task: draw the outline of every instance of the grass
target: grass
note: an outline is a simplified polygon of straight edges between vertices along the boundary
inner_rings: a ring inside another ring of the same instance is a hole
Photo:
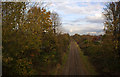
[[[84,55],[79,46],[76,42],[75,43],[78,48],[80,54],[81,60],[82,58],[83,63],[85,66],[87,70],[90,75],[97,75],[97,71],[96,73],[94,66],[92,66],[92,65],[89,61],[87,56]]]
[[[70,50],[70,44],[69,44],[67,52],[64,52],[62,59],[62,65],[59,64],[59,62],[56,66],[56,69],[55,67],[51,73],[51,75],[60,75],[61,74],[65,64],[68,58],[69,48]]]

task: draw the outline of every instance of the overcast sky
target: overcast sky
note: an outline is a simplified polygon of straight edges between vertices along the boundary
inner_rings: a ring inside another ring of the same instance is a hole
[[[105,33],[103,31],[104,26],[103,24],[104,20],[104,16],[102,15],[103,9],[105,4],[102,2],[76,2],[65,1],[61,2],[53,2],[51,5],[50,9],[55,11],[60,15],[62,22],[62,27],[66,30],[63,32],[66,32],[72,35],[76,33],[81,34],[101,34]]]
[[[48,2],[46,1],[49,6],[49,10],[57,12],[60,16],[62,23],[62,27],[64,28],[64,32],[69,33],[71,35],[76,34],[76,33],[81,35],[82,34],[90,34],[97,35],[104,34],[103,28],[104,30],[104,23],[103,25],[104,19],[104,17],[102,13],[103,11],[104,6],[105,8],[105,1],[108,2],[106,1],[110,1],[112,0],[75,0],[77,1],[69,0],[64,1],[52,0],[51,2],[51,0]]]

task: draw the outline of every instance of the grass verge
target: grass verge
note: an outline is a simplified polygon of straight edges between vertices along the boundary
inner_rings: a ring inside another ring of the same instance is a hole
[[[66,62],[67,61],[70,48],[70,44],[69,44],[67,52],[64,52],[62,59],[62,64],[59,64],[59,62],[56,66],[56,69],[55,67],[51,73],[51,75],[61,75],[63,69]]]
[[[89,62],[88,57],[84,55],[79,46],[76,42],[75,43],[78,48],[78,50],[80,54],[81,60],[82,58],[83,63],[85,66],[87,70],[89,75],[97,75],[97,71],[96,73],[94,66]]]

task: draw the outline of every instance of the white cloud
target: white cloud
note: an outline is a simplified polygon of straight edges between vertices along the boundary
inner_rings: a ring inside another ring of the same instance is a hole
[[[96,34],[98,32],[85,32],[88,34]]]
[[[64,25],[63,27],[65,30],[65,32],[70,33],[72,35],[76,33],[81,34],[89,34],[87,33],[93,34],[99,34],[97,35],[102,34],[105,32],[103,32],[103,28],[102,24],[97,25],[99,24],[83,24],[79,25],[75,24],[77,25],[69,24],[68,25]],[[93,32],[94,32],[95,33],[93,33]]]
[[[82,6],[82,5],[80,2],[81,5],[77,5],[77,3],[75,2],[69,2],[65,1],[60,3],[58,2],[59,3],[54,3],[55,7],[55,9],[61,11],[65,14],[90,14],[88,15],[93,14],[95,14],[100,13],[102,9],[100,9],[104,7],[99,4],[100,3],[93,4],[95,5],[88,3],[83,3],[87,5],[86,6]]]
[[[93,16],[89,15],[86,15],[85,18],[81,18],[81,17],[77,19],[72,21],[72,22],[76,23],[80,22],[84,22],[95,23],[99,23],[97,24],[102,23],[106,20],[105,19],[102,13],[98,13],[94,15],[93,13]]]
[[[104,21],[104,17],[102,15],[102,11],[104,6],[102,5],[100,5],[102,4],[98,2],[96,3],[88,3],[90,2],[84,3],[86,2],[82,3],[78,2],[65,1],[63,2],[54,2],[50,5],[51,7],[49,8],[59,13],[62,18],[61,17],[62,21],[66,24],[63,24],[63,28],[65,29],[65,32],[67,32],[71,34],[76,34],[74,33],[83,34],[89,34],[87,33],[96,34],[101,34],[105,33],[103,31],[103,26],[102,22]]]
[[[69,1],[72,2],[112,2],[110,1],[118,2],[118,0],[65,0],[69,2]],[[38,2],[42,1],[46,2],[50,1],[57,2],[65,2],[62,0],[27,0],[33,2]],[[23,2],[26,0],[18,0],[18,1]],[[7,0],[3,0],[1,1],[5,1]],[[14,0],[10,0],[8,1],[12,1]],[[16,0],[16,1],[17,1],[17,0]]]
[[[87,16],[86,19],[87,22],[96,23],[102,23],[106,20],[104,20],[104,15],[103,17],[102,13],[98,14],[93,15],[95,16]]]

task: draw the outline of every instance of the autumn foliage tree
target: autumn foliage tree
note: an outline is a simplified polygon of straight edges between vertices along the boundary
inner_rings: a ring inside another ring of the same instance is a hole
[[[3,39],[2,37],[2,45],[3,49],[2,47],[3,53],[3,74],[7,72],[7,70],[12,72],[10,74],[8,71],[8,75],[13,74],[24,73],[21,71],[22,69],[22,67],[20,71],[19,69],[19,71],[17,70],[18,69],[20,64],[18,63],[22,63],[18,61],[22,61],[23,60],[18,58],[20,57],[18,57],[20,52],[21,52],[21,49],[23,49],[23,45],[20,45],[23,43],[23,39],[20,39],[20,34],[18,30],[19,30],[19,26],[21,26],[21,22],[23,22],[24,14],[26,8],[26,4],[23,2],[19,3],[21,2],[16,3],[10,2],[3,2],[2,5],[2,31],[3,29],[2,35]],[[27,59],[23,59],[26,61],[27,61]],[[25,66],[27,64],[24,64],[24,68]],[[10,64],[12,65],[7,65]],[[16,68],[17,67],[18,67],[17,69]],[[15,64],[17,65],[14,65]],[[25,71],[26,73],[26,70]]]
[[[28,7],[26,6],[26,2],[3,2],[2,5],[2,24],[3,30],[2,34],[3,40],[2,39],[3,61],[3,75],[7,74],[8,75],[32,75],[49,74],[51,73],[51,69],[55,68],[58,63],[61,63],[62,59],[63,52],[67,50],[67,48],[69,44],[69,35],[56,34],[54,33],[53,24],[51,16],[51,12],[46,9],[43,7],[37,7],[36,5],[29,9],[25,7]],[[60,48],[59,46],[64,46]]]
[[[107,4],[106,8],[104,8],[104,14],[106,19],[105,24],[105,29],[106,35],[111,35],[112,40],[114,43],[114,47],[115,53],[117,53],[120,57],[120,1],[118,2],[112,2]]]

